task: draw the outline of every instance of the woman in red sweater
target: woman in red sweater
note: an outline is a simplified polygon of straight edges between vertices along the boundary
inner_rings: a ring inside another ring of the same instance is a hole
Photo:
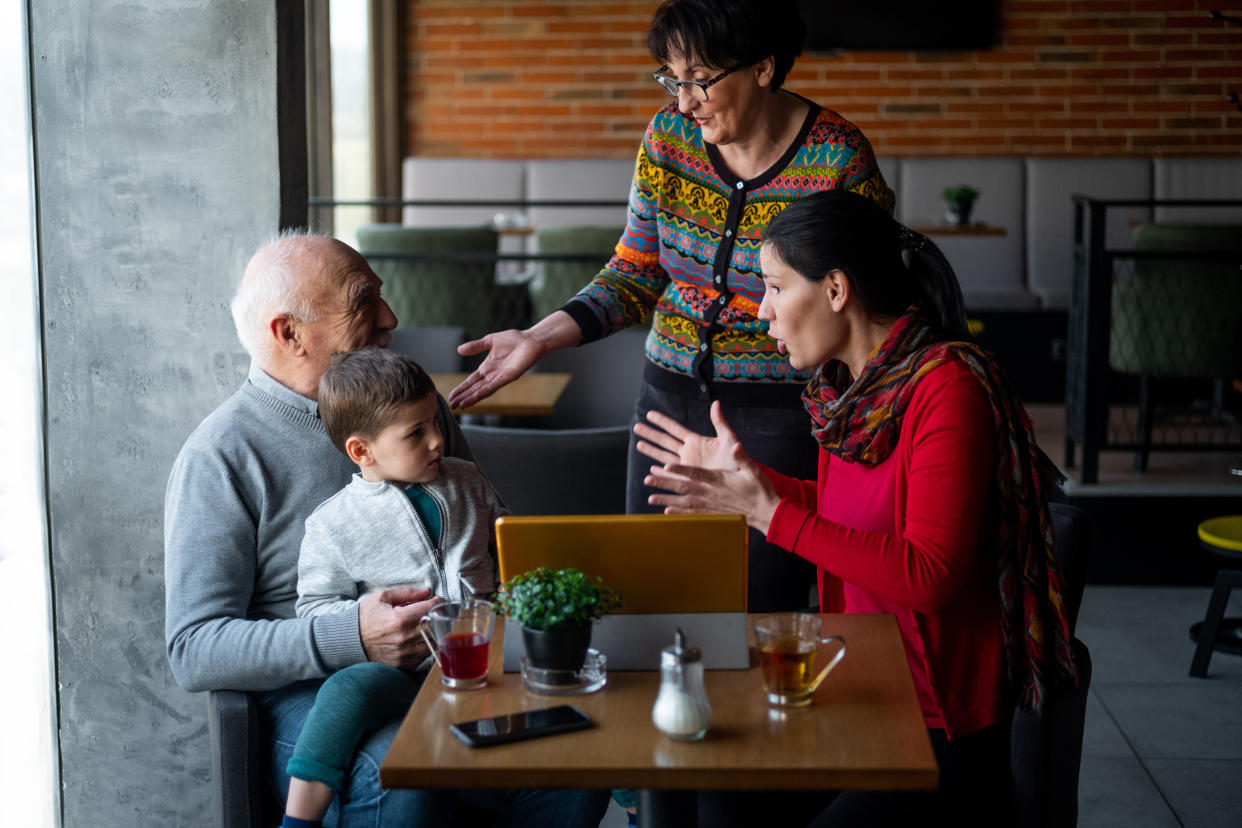
[[[937,248],[858,195],[831,190],[791,204],[768,226],[760,256],[766,292],[758,313],[795,368],[817,369],[803,395],[820,448],[818,480],[802,482],[752,463],[716,405],[712,411],[715,437],[700,436],[655,411],[635,428],[642,452],[657,461],[646,482],[670,493],[649,498],[668,512],[739,512],[772,543],[816,564],[822,612],[891,612],[897,619],[941,774],[940,790],[927,793],[843,793],[812,825],[1004,825],[1008,820],[1009,732],[1014,705],[1039,706],[1052,683],[1076,680],[1061,599],[1061,577],[1052,555],[1052,532],[1046,496],[1059,474],[1035,443],[1029,419],[1008,382],[987,353],[968,342],[960,286]],[[911,251],[908,268],[901,256],[903,246]]]

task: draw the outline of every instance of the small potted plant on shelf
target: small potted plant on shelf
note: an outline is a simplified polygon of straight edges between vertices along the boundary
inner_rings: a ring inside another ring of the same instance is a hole
[[[512,577],[503,585],[497,599],[497,614],[516,620],[521,625],[527,658],[531,665],[545,670],[575,672],[582,669],[590,643],[593,621],[620,608],[620,596],[597,577],[592,579],[578,569],[569,568],[556,570],[545,566]]]
[[[952,224],[959,227],[966,227],[969,223],[973,204],[979,194],[975,188],[967,185],[949,186],[943,192],[943,197],[949,205],[946,214],[946,219]]]

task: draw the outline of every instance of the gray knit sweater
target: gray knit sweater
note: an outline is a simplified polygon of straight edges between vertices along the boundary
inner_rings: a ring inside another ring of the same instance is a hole
[[[267,691],[304,679],[323,677],[342,667],[365,660],[356,611],[308,618],[295,618],[297,562],[306,519],[314,509],[346,484],[356,467],[330,442],[319,419],[316,402],[293,392],[252,364],[247,382],[194,430],[175,461],[166,490],[165,528],[166,647],[176,681],[188,691],[227,689]],[[473,460],[457,425],[441,397],[440,414],[447,454]]]
[[[483,598],[496,590],[495,519],[506,513],[495,492],[474,464],[455,458],[445,458],[435,480],[420,485],[436,504],[441,518],[441,543],[435,544],[400,483],[367,481],[356,473],[347,486],[321,505],[307,519],[298,566],[297,614],[303,617],[356,609],[357,599],[371,591],[394,586],[426,587],[447,600],[463,598],[460,582],[465,581],[470,593]]]

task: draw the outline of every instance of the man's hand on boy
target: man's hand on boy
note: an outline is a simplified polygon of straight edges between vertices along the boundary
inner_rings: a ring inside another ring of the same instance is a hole
[[[370,593],[359,602],[359,624],[362,644],[368,660],[385,663],[400,668],[415,668],[429,653],[426,643],[418,629],[419,620],[444,599],[437,597],[428,598],[432,592],[427,588],[393,587]]]

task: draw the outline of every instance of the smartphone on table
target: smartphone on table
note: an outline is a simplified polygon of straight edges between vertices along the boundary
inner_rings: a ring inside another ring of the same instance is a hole
[[[450,724],[450,729],[456,737],[471,747],[483,747],[582,729],[592,726],[592,722],[588,716],[571,705],[561,705],[543,709],[523,711],[510,714]]]

